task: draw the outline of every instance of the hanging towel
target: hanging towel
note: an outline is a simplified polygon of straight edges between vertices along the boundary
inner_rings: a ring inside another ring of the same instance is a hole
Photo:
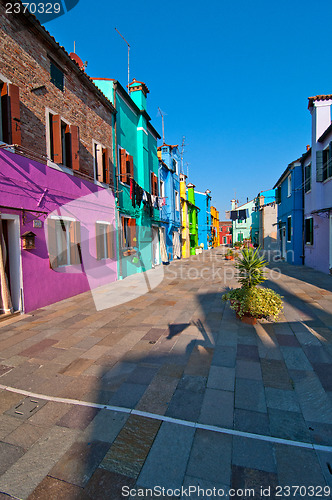
[[[230,214],[230,218],[232,221],[236,221],[238,218],[238,211],[231,211]]]
[[[138,207],[139,208],[141,204],[143,196],[143,190],[137,183],[136,188],[136,204]]]
[[[147,202],[147,195],[146,191],[143,190],[143,197],[142,195],[143,202]]]
[[[131,195],[133,209],[134,208],[136,207],[136,191],[137,185],[135,181],[136,180],[130,179],[131,183],[131,189],[132,197]]]
[[[177,232],[173,232],[173,254],[174,258],[176,258],[180,259],[181,257],[181,248],[180,243],[179,232],[175,231]]]

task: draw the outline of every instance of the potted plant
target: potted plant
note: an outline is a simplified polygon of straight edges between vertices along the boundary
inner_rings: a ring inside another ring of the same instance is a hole
[[[238,280],[242,286],[233,290],[223,295],[222,299],[226,301],[230,301],[231,308],[235,310],[238,318],[247,323],[251,324],[255,324],[259,318],[272,319],[277,321],[279,313],[283,310],[282,298],[279,294],[268,288],[260,288],[258,287],[266,278],[264,274],[264,268],[267,264],[263,257],[259,256],[259,249],[247,248],[241,249],[241,256],[236,257],[236,267],[239,272],[239,276]]]
[[[225,255],[225,259],[228,260],[234,260],[234,253],[232,249],[228,249]]]

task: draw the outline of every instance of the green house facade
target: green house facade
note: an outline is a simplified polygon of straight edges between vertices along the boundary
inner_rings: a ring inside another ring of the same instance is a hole
[[[198,214],[199,208],[195,204],[195,185],[191,183],[187,184],[188,216],[189,227],[190,247],[190,255],[195,255],[198,244]]]
[[[151,119],[146,110],[146,98],[149,91],[145,83],[134,80],[129,86],[130,96],[118,81],[109,79],[94,79],[94,82],[113,104],[117,111],[116,115],[115,132],[116,154],[114,160],[114,170],[116,201],[118,212],[118,269],[119,279],[148,270],[160,263],[159,229],[160,223],[159,208],[154,203],[158,194],[158,171],[159,163],[157,153],[157,139],[161,137],[151,124]]]

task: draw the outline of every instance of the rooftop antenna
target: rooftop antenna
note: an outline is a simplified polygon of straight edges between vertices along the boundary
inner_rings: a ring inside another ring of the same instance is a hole
[[[185,144],[185,136],[183,136],[181,148],[181,173],[184,173],[183,166],[183,159]]]
[[[76,41],[74,41],[74,51],[72,52],[76,53]]]
[[[162,119],[162,130],[163,144],[165,144],[165,140],[164,127],[164,114],[160,108],[161,107],[158,107],[158,111]]]
[[[130,94],[129,86],[130,82],[130,45],[120,32],[119,32],[117,28],[115,26],[115,29],[117,32],[125,42],[127,44],[128,48],[128,94]]]

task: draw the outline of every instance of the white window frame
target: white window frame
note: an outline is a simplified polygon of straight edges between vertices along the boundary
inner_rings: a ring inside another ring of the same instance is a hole
[[[102,227],[103,227],[103,246],[104,254],[102,258],[99,260],[107,260],[111,258],[111,256],[108,256],[108,251],[107,232],[107,227],[109,230],[109,226],[111,226],[111,223],[107,221],[96,221],[96,225],[97,224]]]
[[[290,197],[292,193],[292,173],[290,173],[287,178],[287,197]]]
[[[180,211],[180,202],[179,193],[176,189],[175,192],[175,209],[176,211]]]
[[[73,169],[62,164],[55,163],[51,158],[51,141],[50,132],[51,134],[50,127],[50,115],[55,115],[60,114],[51,109],[47,107],[45,109],[45,120],[46,124],[45,128],[46,134],[46,144],[47,164],[48,166],[55,169],[66,173],[70,175],[74,175]],[[61,121],[66,124],[70,126],[71,124],[65,119],[61,116]]]
[[[96,147],[100,147],[101,149],[101,161],[103,161],[103,149],[107,149],[106,148],[102,143],[93,139],[92,142],[93,158],[93,162],[94,180],[95,184],[102,186],[108,186],[105,182],[98,179],[98,174],[97,167],[98,165],[96,155]],[[103,169],[103,164],[102,167]]]
[[[159,179],[159,196],[161,197],[165,197],[165,181],[161,179]]]

